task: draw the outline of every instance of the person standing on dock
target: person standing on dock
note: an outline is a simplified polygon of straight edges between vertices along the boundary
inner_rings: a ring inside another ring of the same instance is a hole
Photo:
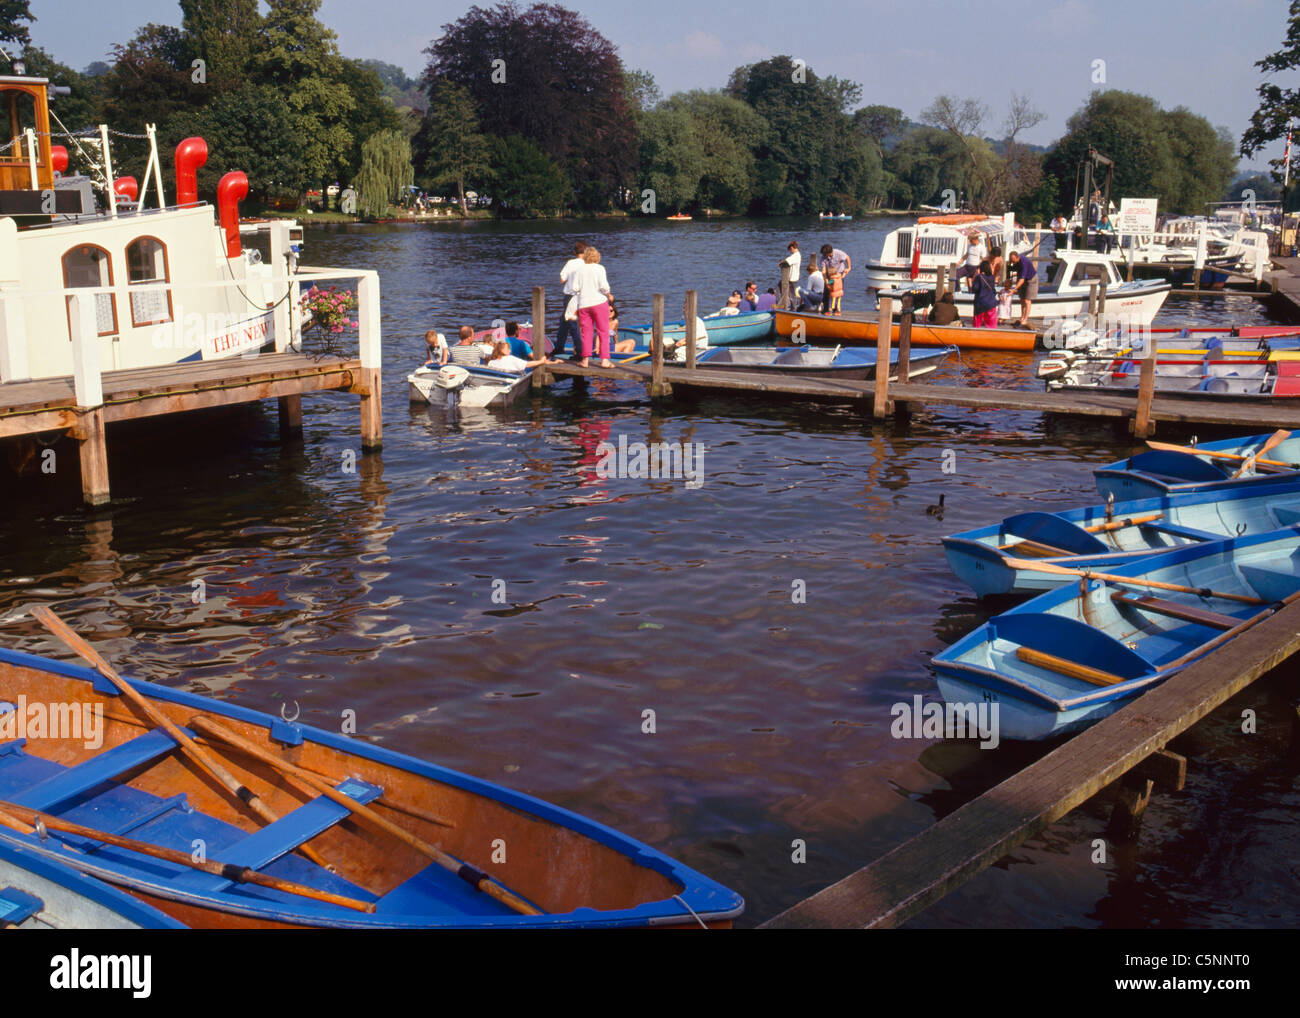
[[[576,326],[576,305],[573,299],[575,291],[572,277],[583,264],[583,255],[587,247],[584,241],[575,241],[573,245],[574,256],[567,261],[563,267],[560,276],[565,296],[565,307],[562,313],[552,353],[554,357],[560,357],[567,339],[572,335],[576,351],[578,344],[578,334]],[[571,319],[569,315],[572,306],[575,317]]]
[[[595,247],[587,246],[583,254],[584,264],[574,275],[581,348],[581,367],[588,367],[593,347],[593,329],[598,337],[601,362],[600,366],[604,368],[612,367],[610,355],[609,313],[613,298],[604,267],[600,263],[601,255]]]
[[[1065,249],[1067,245],[1067,234],[1068,224],[1064,216],[1058,213],[1051,221],[1050,228],[1054,238],[1054,251],[1060,251]]]
[[[851,261],[847,253],[828,244],[824,244],[820,250],[820,266],[824,274],[830,268],[834,268],[840,280],[842,285],[847,275],[851,270]],[[827,285],[825,289],[826,297],[823,303],[823,312],[830,312],[831,285]]]
[[[1032,304],[1037,299],[1039,285],[1038,272],[1033,262],[1028,256],[1013,250],[1010,255],[1010,271],[1015,273],[1016,279],[1012,289],[1020,301],[1020,312],[1018,326],[1028,327]]]
[[[989,261],[985,259],[979,264],[971,284],[971,289],[974,299],[974,307],[973,328],[997,328],[998,303],[999,297],[996,283],[993,278]]]
[[[802,260],[797,241],[791,241],[787,247],[787,256],[777,263],[780,269],[780,293],[776,307],[785,310],[794,309],[795,299],[795,292]]]

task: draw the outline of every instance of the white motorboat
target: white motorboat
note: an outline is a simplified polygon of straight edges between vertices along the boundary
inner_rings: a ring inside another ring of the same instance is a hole
[[[466,408],[498,407],[510,405],[529,388],[532,372],[510,373],[474,365],[448,364],[440,367],[431,365],[422,366],[407,377],[411,402]]]
[[[1008,225],[1004,219],[975,214],[940,214],[920,217],[915,223],[891,231],[885,238],[880,255],[875,260],[864,263],[868,291],[922,285],[935,286],[938,268],[950,269],[954,264],[964,263],[970,234],[977,233],[988,247],[1003,246],[1005,255],[1014,250],[1025,253],[1035,246],[1024,229],[1012,225],[1009,247],[1006,242]],[[912,271],[917,246],[920,250],[917,274],[913,278]]]

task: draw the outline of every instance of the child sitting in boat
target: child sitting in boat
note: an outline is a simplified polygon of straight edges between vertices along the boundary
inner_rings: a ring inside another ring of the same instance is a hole
[[[930,313],[928,319],[931,324],[944,326],[961,325],[960,315],[952,291],[945,290]]]
[[[843,284],[843,276],[837,266],[831,265],[826,271],[827,277],[826,284],[831,298],[827,314],[838,316],[842,315],[841,306],[844,289]]]
[[[544,357],[537,359],[528,360],[515,356],[511,351],[510,343],[505,339],[499,339],[492,344],[492,355],[485,366],[490,369],[504,372],[519,373],[545,363],[549,360]]]
[[[617,354],[628,354],[634,352],[636,345],[636,339],[618,339],[618,324],[619,314],[616,306],[611,299],[610,306],[610,335],[614,337],[613,352]]]
[[[426,365],[437,363],[439,365],[446,364],[450,356],[450,352],[445,335],[434,330],[429,330],[425,335],[427,355]]]

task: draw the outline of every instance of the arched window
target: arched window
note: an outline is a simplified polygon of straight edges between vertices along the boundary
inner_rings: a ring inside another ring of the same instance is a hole
[[[65,287],[108,287],[113,285],[111,257],[105,249],[94,245],[80,245],[69,250],[62,258]],[[118,333],[114,295],[110,293],[95,294],[95,309],[98,335],[104,336]],[[71,339],[73,327],[70,309],[71,295],[69,295],[69,335]]]
[[[158,289],[156,285],[170,282],[166,246],[156,238],[145,236],[132,241],[127,247],[128,285],[154,284],[149,290],[131,293],[132,326],[137,327],[170,322],[172,318],[171,294],[170,289]]]

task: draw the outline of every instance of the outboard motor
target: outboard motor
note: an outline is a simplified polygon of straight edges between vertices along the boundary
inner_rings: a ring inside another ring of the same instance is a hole
[[[470,372],[458,365],[446,364],[439,369],[433,383],[446,392],[446,401],[449,409],[455,409],[458,405],[460,392],[468,383],[471,377]]]

